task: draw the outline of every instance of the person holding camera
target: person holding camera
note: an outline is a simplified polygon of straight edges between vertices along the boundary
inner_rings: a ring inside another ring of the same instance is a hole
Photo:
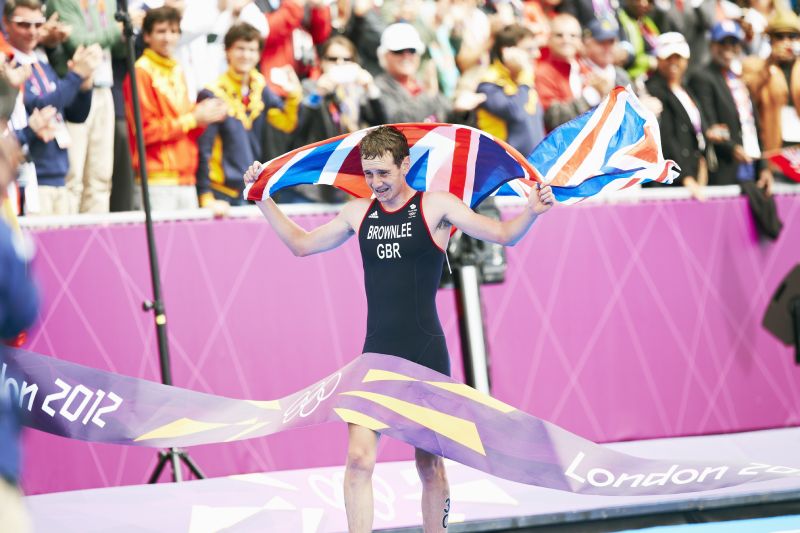
[[[386,122],[386,116],[380,99],[381,93],[370,73],[360,66],[355,46],[350,40],[338,34],[325,42],[320,49],[322,74],[315,80],[309,80],[305,83],[307,95],[301,109],[301,121],[296,134],[294,146],[299,146]]]
[[[318,78],[304,80],[304,91],[306,95],[300,109],[298,126],[293,135],[290,145],[294,148],[343,134],[351,133],[360,129],[385,123],[387,119],[381,100],[381,92],[370,73],[360,65],[360,60],[354,43],[344,36],[334,35],[320,47],[321,73]],[[309,186],[301,185],[289,191],[283,191],[280,197],[282,202],[305,201],[336,203],[345,201],[348,195],[332,186]]]

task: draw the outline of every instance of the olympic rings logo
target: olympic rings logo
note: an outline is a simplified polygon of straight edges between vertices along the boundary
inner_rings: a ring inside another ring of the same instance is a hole
[[[322,402],[331,396],[338,386],[341,380],[341,371],[337,373],[306,391],[300,396],[284,411],[283,418],[284,425],[298,416],[304,418],[310,416]]]

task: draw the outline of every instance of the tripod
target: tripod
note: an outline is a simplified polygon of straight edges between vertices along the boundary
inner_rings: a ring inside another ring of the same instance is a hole
[[[141,111],[135,67],[135,44],[133,28],[128,11],[128,0],[118,0],[115,20],[123,23],[123,35],[126,42],[126,56],[130,79],[136,140],[139,160],[143,207],[145,215],[145,222],[153,296],[153,300],[143,302],[143,311],[153,311],[157,335],[162,383],[166,385],[172,385],[165,310],[161,290],[161,286],[151,211],[145,154],[145,145],[142,126]],[[183,462],[194,476],[200,479],[205,477],[185,451],[173,447],[159,452],[159,461],[148,482],[156,483],[168,461],[172,469],[172,481],[177,482],[182,480],[180,461]]]

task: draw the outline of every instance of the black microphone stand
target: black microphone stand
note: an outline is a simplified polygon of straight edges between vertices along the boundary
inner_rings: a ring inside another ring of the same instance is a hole
[[[148,247],[150,269],[153,293],[153,300],[143,302],[143,310],[154,311],[154,316],[157,335],[162,384],[172,385],[169,350],[164,303],[162,298],[160,277],[151,211],[140,103],[135,65],[136,57],[134,32],[128,11],[127,0],[118,0],[115,19],[123,24],[123,35],[126,45],[127,66],[129,71],[134,117],[134,126],[139,160],[143,207],[145,215],[145,224]],[[159,452],[159,459],[156,467],[147,483],[156,483],[168,461],[172,469],[172,481],[177,482],[182,481],[181,460],[196,478],[201,479],[205,477],[185,451],[174,447]]]

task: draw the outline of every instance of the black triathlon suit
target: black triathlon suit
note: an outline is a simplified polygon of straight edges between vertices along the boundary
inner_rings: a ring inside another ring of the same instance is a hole
[[[436,310],[435,299],[446,255],[434,242],[426,224],[422,209],[422,193],[417,192],[403,207],[393,212],[386,211],[378,201],[373,200],[361,224],[358,234],[363,266],[368,309],[367,330],[363,351],[395,355],[409,360],[450,376],[450,363],[444,335]]]

